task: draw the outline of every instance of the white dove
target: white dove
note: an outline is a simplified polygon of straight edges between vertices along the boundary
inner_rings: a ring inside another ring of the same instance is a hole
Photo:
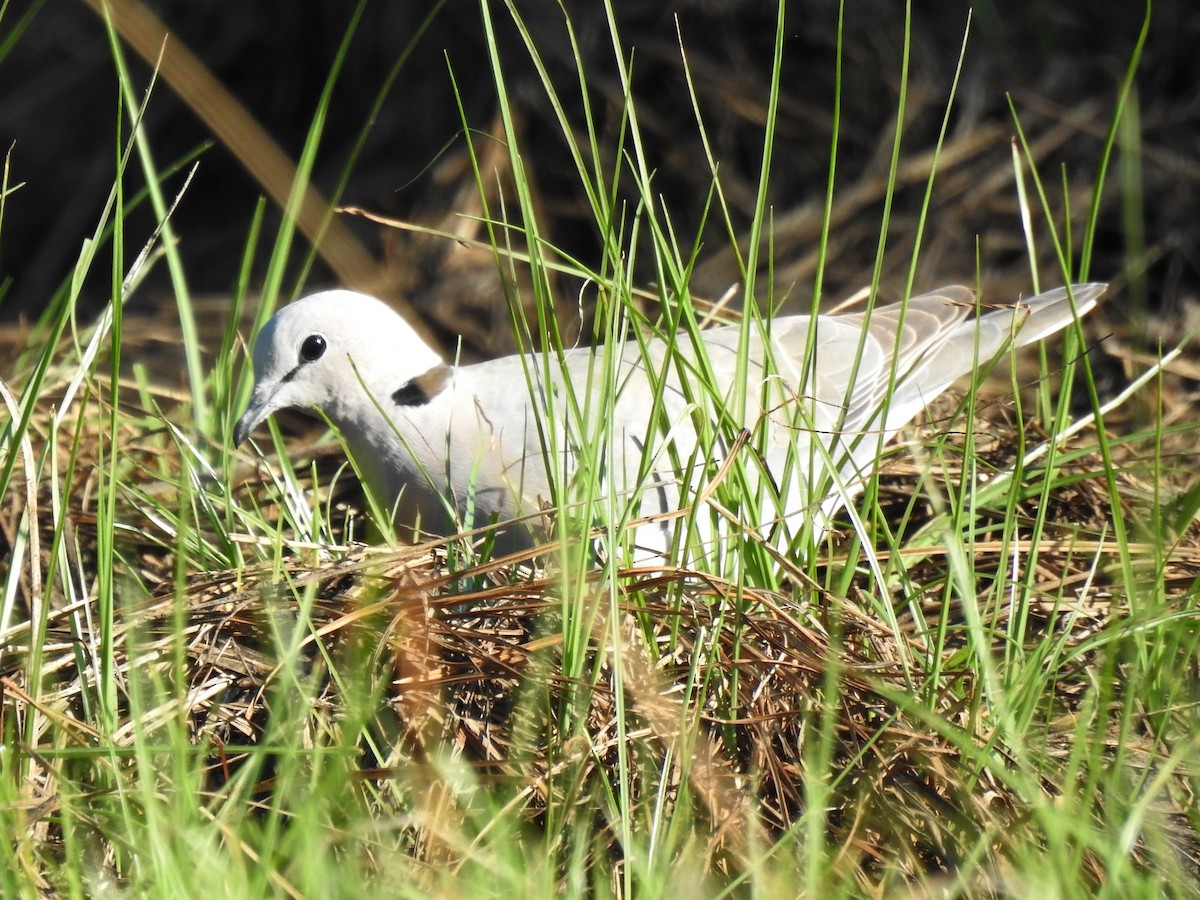
[[[662,336],[626,343],[607,355],[599,348],[572,349],[556,355],[525,354],[462,367],[449,364],[381,300],[346,290],[330,290],[296,301],[277,312],[257,335],[253,355],[255,388],[233,436],[239,446],[271,413],[284,408],[315,408],[339,429],[371,490],[427,533],[447,534],[492,523],[510,523],[497,533],[497,551],[525,547],[544,537],[542,511],[553,501],[573,497],[571,485],[600,486],[612,524],[632,535],[637,559],[699,559],[721,543],[754,535],[785,551],[808,524],[810,541],[821,535],[831,514],[852,496],[875,465],[884,442],[957,379],[996,357],[1011,341],[1021,347],[1054,334],[1093,307],[1107,285],[1081,283],[975,316],[975,294],[965,287],[947,287],[866,313],[790,316],[699,331],[699,343],[682,333],[670,344]],[[742,327],[748,352],[738,365]]]

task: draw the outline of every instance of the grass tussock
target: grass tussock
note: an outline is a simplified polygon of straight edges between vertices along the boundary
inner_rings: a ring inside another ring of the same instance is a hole
[[[861,500],[807,555],[774,556],[748,539],[722,568],[625,568],[579,539],[491,561],[464,536],[408,547],[387,539],[336,443],[284,416],[257,454],[227,446],[247,386],[241,343],[284,291],[293,233],[286,221],[270,246],[259,306],[248,301],[265,219],[255,214],[233,302],[190,297],[170,229],[126,253],[128,209],[151,198],[163,222],[173,209],[161,196],[125,196],[124,179],[135,166],[156,189],[162,177],[136,128],[127,129],[110,200],[71,276],[40,322],[7,328],[0,497],[0,889],[5,895],[294,896],[865,896],[1193,896],[1199,873],[1196,584],[1200,582],[1200,497],[1194,478],[1194,367],[1181,346],[1157,357],[1103,304],[1078,333],[936,403],[888,452]],[[1121,100],[1094,181],[1049,198],[1037,171],[1081,127],[1075,119],[1025,142],[1012,170],[985,172],[979,155],[995,132],[942,130],[928,156],[906,157],[898,136],[849,190],[835,189],[837,113],[825,205],[776,216],[766,201],[779,122],[787,122],[782,3],[764,105],[753,112],[763,131],[757,176],[698,164],[709,218],[730,238],[713,252],[674,219],[655,190],[654,117],[641,118],[615,16],[605,23],[614,54],[607,94],[619,124],[602,127],[570,19],[563,23],[580,83],[562,87],[516,9],[504,10],[551,113],[535,123],[513,114],[500,40],[486,44],[500,113],[481,127],[460,107],[467,140],[444,162],[463,221],[393,233],[411,284],[440,271],[443,304],[429,331],[453,327],[444,305],[467,285],[503,287],[505,334],[480,317],[464,351],[495,352],[498,341],[546,349],[545,365],[580,333],[604,342],[654,329],[697,333],[713,319],[772,308],[800,280],[820,299],[830,261],[877,244],[870,294],[892,276],[913,287],[927,216],[969,182],[974,203],[993,204],[1006,183],[1025,222],[1041,221],[1049,239],[1023,236],[1030,269],[1066,281],[1086,276]],[[522,151],[536,140],[566,155],[580,184],[571,210],[591,213],[599,247],[585,265],[555,242],[540,171]],[[913,254],[884,253],[889,224],[871,231],[854,212],[909,191],[925,198],[893,224]],[[165,259],[177,301],[145,319],[124,316],[124,300]],[[114,301],[97,321],[80,311],[80,287],[106,248]],[[684,61],[692,123],[708,154],[703,60]],[[328,89],[313,121],[292,199],[297,204],[319,148]],[[117,64],[130,122],[144,111],[125,68]],[[744,284],[712,307],[695,284]],[[489,35],[500,9],[482,5]]]
[[[1079,452],[1063,469],[1043,511],[1036,496],[1017,515],[1045,523],[1037,543],[1004,541],[1002,516],[980,515],[972,565],[977,594],[955,595],[946,546],[915,540],[896,554],[906,578],[890,590],[899,630],[882,622],[860,581],[842,596],[796,573],[784,592],[761,590],[683,571],[591,572],[569,603],[562,578],[536,557],[457,568],[454,548],[354,548],[284,542],[275,560],[232,568],[199,562],[222,542],[195,534],[191,561],[136,488],[119,497],[115,551],[136,591],[102,624],[94,595],[68,597],[61,586],[97,567],[95,487],[82,480],[66,490],[62,531],[41,522],[40,552],[67,545],[41,632],[22,624],[6,629],[1,668],[10,771],[23,770],[21,801],[8,812],[29,827],[20,847],[29,875],[50,886],[72,842],[106,841],[103,823],[84,817],[64,832],[65,807],[122,802],[138,806],[179,788],[170,774],[185,753],[199,817],[235,818],[238,828],[287,830],[312,817],[313,794],[292,784],[297,766],[319,781],[317,800],[339,849],[372,883],[411,878],[413,892],[446,890],[447,871],[480,873],[479,841],[503,826],[506,852],[542,861],[544,885],[562,889],[582,873],[617,872],[642,841],[665,841],[664,853],[706,886],[778,878],[808,852],[809,828],[819,827],[822,882],[849,891],[941,882],[986,895],[1028,878],[1020,857],[1055,840],[1059,808],[1078,803],[1071,829],[1102,834],[1113,802],[1131,802],[1119,783],[1088,784],[1099,764],[1150,774],[1162,766],[1161,736],[1187,734],[1188,710],[1131,708],[1119,685],[1138,676],[1137,637],[1184,613],[1200,570],[1200,540],[1190,527],[1156,570],[1154,547],[1134,547],[1138,580],[1161,584],[1161,607],[1134,611],[1113,540],[1106,533],[1108,490],[1095,453]],[[1200,858],[1183,771],[1174,771],[1129,847],[1129,865],[1147,871],[1195,872]],[[900,456],[885,469],[879,508],[917,534],[935,512],[914,503],[927,479],[954,483],[964,434],[933,411],[918,435],[947,461],[935,469]],[[131,425],[117,432],[122,477],[141,484],[147,470],[179,474],[186,461]],[[294,487],[345,518],[359,497],[336,473],[341,451],[327,444]],[[1015,692],[1032,691],[1016,745],[997,734],[995,703],[1022,704],[984,685],[971,617],[984,629],[999,677]],[[287,512],[277,489],[248,468],[232,497],[280,529]],[[72,442],[80,472],[100,465],[84,448],[112,447],[101,402],[87,401]],[[998,471],[1012,461],[1009,411],[994,405],[971,432],[992,438],[976,450]],[[107,644],[113,694],[108,734],[97,728],[97,650]],[[1076,876],[1099,887],[1109,866],[1103,846],[1080,846]],[[1130,519],[1146,515],[1132,467],[1120,479]],[[74,780],[83,760],[104,774],[105,784]],[[49,405],[31,421],[31,435],[51,434]],[[1014,592],[1007,571],[1027,559],[1031,574]],[[303,895],[287,863],[272,875]],[[850,560],[837,548],[822,565],[833,571]],[[237,537],[243,553],[272,541]],[[11,548],[19,531],[10,517],[2,530]],[[1105,703],[1096,696],[1100,671],[1106,675]],[[339,784],[336,804],[321,793]],[[27,681],[36,663],[41,689]],[[121,882],[119,857],[108,875]]]

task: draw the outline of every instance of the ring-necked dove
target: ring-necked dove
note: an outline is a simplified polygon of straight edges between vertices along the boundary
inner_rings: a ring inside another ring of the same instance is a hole
[[[736,533],[740,516],[781,548],[809,521],[819,535],[832,514],[872,471],[883,443],[955,381],[998,355],[1011,341],[1020,347],[1054,334],[1093,307],[1106,285],[1080,284],[1052,290],[1012,306],[987,310],[977,317],[973,291],[953,286],[875,309],[868,319],[864,313],[782,317],[757,325],[726,326],[700,331],[703,361],[685,335],[670,350],[663,338],[628,342],[613,356],[594,348],[568,349],[561,358],[530,353],[462,367],[448,364],[382,301],[357,293],[338,289],[300,299],[277,312],[257,335],[253,355],[256,384],[248,407],[234,429],[238,445],[273,412],[285,408],[317,408],[340,430],[376,497],[418,514],[423,531],[440,533],[527,517],[501,531],[500,550],[527,545],[540,537],[536,514],[553,498],[548,467],[561,486],[582,466],[615,497],[620,522],[653,516],[632,531],[640,558],[667,557],[678,542],[703,555],[706,543]],[[732,509],[710,487],[724,478],[752,500]],[[598,457],[579,451],[590,435],[607,435]],[[737,365],[740,327],[747,327],[748,365]],[[694,516],[664,516],[690,504],[698,507]],[[739,414],[734,381],[746,387]],[[722,466],[733,447],[738,465]]]

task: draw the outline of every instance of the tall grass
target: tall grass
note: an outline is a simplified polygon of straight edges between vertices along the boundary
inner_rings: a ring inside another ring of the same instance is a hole
[[[8,372],[0,489],[12,527],[0,609],[0,883],[6,895],[295,896],[563,895],[844,896],[911,889],[957,895],[1158,896],[1195,894],[1195,594],[1194,493],[1182,493],[1164,515],[1159,485],[1171,483],[1162,410],[1144,431],[1114,438],[1077,336],[1067,336],[1060,373],[1043,354],[1038,377],[1085,383],[1097,429],[1060,447],[1072,420],[1068,387],[1033,399],[1048,435],[1024,430],[1025,407],[1016,407],[1015,452],[996,463],[972,427],[988,410],[972,388],[940,438],[909,444],[918,472],[899,512],[875,479],[850,511],[849,539],[837,543],[806,530],[781,547],[732,535],[713,555],[678,560],[704,572],[648,576],[624,565],[637,499],[614,495],[594,473],[618,467],[611,430],[620,343],[666,341],[647,424],[660,425],[666,367],[686,371],[702,452],[674,462],[730,511],[763,510],[765,484],[750,452],[718,472],[717,448],[755,439],[694,354],[709,316],[690,288],[704,222],[676,222],[656,191],[630,70],[637,60],[605,2],[612,71],[623,96],[617,139],[605,143],[570,17],[560,23],[577,61],[574,85],[558,85],[515,5],[480,3],[515,196],[490,207],[494,174],[481,168],[474,122],[462,114],[498,267],[527,266],[535,316],[516,295],[510,305],[531,391],[562,376],[566,341],[557,329],[555,275],[566,271],[596,287],[594,367],[540,430],[550,459],[570,448],[582,476],[559,471],[556,563],[494,566],[464,550],[342,547],[336,492],[317,463],[292,464],[287,439],[272,425],[271,484],[248,483],[227,436],[248,386],[237,326],[262,254],[266,259],[258,327],[279,295],[295,248],[291,223],[265,236],[261,206],[250,223],[231,318],[214,357],[205,352],[168,220],[178,164],[159,170],[138,124],[147,95],[112,48],[122,100],[113,189],[72,274]],[[586,265],[559,252],[545,235],[497,30],[516,26],[595,219],[601,254]],[[784,42],[790,10],[780,3],[753,223],[737,248],[745,336],[776,313],[769,198]],[[189,396],[169,396],[130,356],[133,324],[121,309],[149,265],[170,266]],[[1083,278],[1091,258],[1097,207],[1082,231],[1055,220],[1042,177],[1028,170],[1039,205],[1025,204],[1032,240],[1054,240],[1062,271],[1031,274],[1031,282]],[[312,170],[352,23],[315,110],[293,198]],[[86,274],[107,262],[113,301],[97,322],[80,322],[77,300]],[[1065,496],[1107,500],[1108,516],[1070,530],[1053,511]],[[708,217],[737,239],[718,163],[708,149]],[[155,236],[129,235],[126,214],[145,197],[163,222]],[[828,242],[839,167],[836,114],[821,241]],[[901,104],[889,165],[892,190],[904,152]],[[653,271],[657,304],[647,310],[636,290],[642,271]],[[708,112],[692,90],[696,126],[709,149]],[[698,503],[674,524],[681,542],[702,513]],[[130,193],[129,166],[138,165],[150,189]],[[889,231],[883,216],[872,297]],[[1141,484],[1155,485],[1150,505],[1136,503]],[[820,264],[812,291],[814,309],[824,293]],[[1092,190],[1101,193],[1111,139]],[[577,536],[599,521],[595,542]]]

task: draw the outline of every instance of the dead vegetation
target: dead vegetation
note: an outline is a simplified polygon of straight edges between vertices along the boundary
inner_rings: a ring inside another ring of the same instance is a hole
[[[122,495],[119,521],[132,524],[117,550],[132,568],[113,637],[119,684],[156,684],[166,700],[142,708],[123,695],[114,740],[119,746],[180,720],[208,756],[210,788],[216,795],[256,744],[267,740],[280,695],[279,640],[300,622],[313,699],[298,724],[314,746],[356,744],[358,783],[393,787],[364,795],[377,815],[408,811],[413,853],[429,862],[449,852],[437,835],[481,790],[511,798],[534,830],[563,808],[612,791],[621,745],[627,741],[634,785],[659,785],[669,805],[688,804],[709,875],[730,877],[748,866],[752,849],[797,827],[810,799],[813,758],[827,739],[826,824],[838,853],[836,869],[868,890],[955,872],[960,861],[984,849],[988,871],[1003,879],[1007,834],[1029,826],[1030,798],[1019,789],[1010,767],[979,751],[989,743],[980,670],[954,661],[968,628],[962,597],[947,589],[946,548],[937,542],[901,549],[915,596],[896,583],[890,601],[903,627],[901,645],[863,589],[838,597],[799,570],[787,594],[744,588],[679,571],[629,570],[613,584],[589,580],[582,608],[563,610],[563,579],[536,558],[451,571],[445,549],[354,547],[324,551],[300,543],[281,561],[212,572],[196,566],[177,584],[177,559],[135,490]],[[1086,452],[1067,461],[1037,544],[1020,548],[1020,557],[1036,561],[1035,594],[1006,592],[1000,515],[975,536],[979,614],[990,626],[998,660],[1013,640],[1032,646],[1054,633],[1068,649],[1043,704],[1048,716],[1028,737],[1043,771],[1037,791],[1054,798],[1067,767],[1081,717],[1110,715],[1080,703],[1096,686],[1094,635],[1138,625],[1110,529],[1109,495],[1098,457]],[[6,630],[1,678],[6,726],[38,746],[88,747],[99,739],[81,699],[89,692],[94,590],[86,581],[96,550],[90,527],[95,499],[85,478],[71,487],[68,502],[69,568],[86,598],[69,605],[60,590],[41,645],[42,687],[27,682],[30,630],[22,626]],[[1186,605],[1200,570],[1200,542],[1192,526],[1163,554],[1134,548],[1136,577],[1160,580],[1168,597]],[[899,453],[883,473],[882,510],[917,531],[927,479],[954,482],[955,466],[923,468]],[[53,846],[57,783],[53,765],[39,765],[28,791],[30,820]],[[1007,409],[994,404],[976,425],[983,460],[1000,465],[1012,456]],[[1113,751],[1151,761],[1169,711],[1147,711],[1139,733],[1112,734]],[[1170,822],[1180,866],[1200,865],[1200,844],[1182,804],[1156,813]],[[131,427],[116,437],[132,474],[162,464],[162,449]],[[342,672],[370,672],[358,690],[379,703],[359,732],[351,728]],[[1117,477],[1128,520],[1143,519],[1136,448],[1129,448]],[[572,676],[563,669],[564,615],[585,626],[586,663]],[[340,462],[337,450],[315,452],[309,491],[325,493]],[[244,470],[239,502],[279,513],[255,471]],[[436,760],[465,764],[478,780],[472,792],[450,791]],[[106,442],[104,415],[82,416],[86,447]],[[10,560],[19,504],[13,503],[0,523]],[[332,506],[345,511],[357,501],[351,484],[340,478]],[[920,433],[964,436],[934,412]],[[847,564],[836,546],[817,573]],[[943,659],[936,676],[915,661]],[[1019,514],[1036,519],[1036,494]],[[1141,847],[1134,856],[1152,866],[1152,851]],[[268,792],[273,775],[267,763],[260,788]],[[100,462],[84,453],[78,472]],[[46,517],[41,546],[53,546]],[[634,797],[643,809],[663,797]],[[618,854],[615,834],[602,852]],[[953,440],[938,457],[953,460]],[[31,433],[49,432],[40,418]]]
[[[647,811],[660,780],[667,804],[690,807],[706,874],[732,876],[747,868],[754,847],[794,830],[819,795],[838,872],[876,893],[916,879],[952,875],[971,857],[982,894],[1005,892],[1012,832],[1037,830],[1017,764],[991,743],[979,671],[961,660],[970,614],[987,623],[997,656],[1055,635],[1065,650],[1025,749],[1041,762],[1035,798],[1057,798],[1080,773],[1070,762],[1080,733],[1102,742],[1106,756],[1149,769],[1193,726],[1187,709],[1121,711],[1121,667],[1094,639],[1144,626],[1128,576],[1154,583],[1179,610],[1191,608],[1200,567],[1193,489],[1197,363],[1187,354],[1103,423],[1115,446],[1112,478],[1123,517],[1136,527],[1127,564],[1112,533],[1113,499],[1106,464],[1086,431],[1062,457],[1052,493],[1029,492],[1016,511],[1022,528],[1044,523],[1019,554],[1035,570],[1033,595],[1010,592],[1012,545],[1002,539],[1005,510],[980,510],[973,537],[976,597],[954,591],[948,549],[938,536],[900,549],[907,578],[887,586],[903,640],[883,624],[861,577],[840,597],[821,578],[857,562],[847,530],[816,570],[798,570],[787,593],[742,589],[680,571],[625,571],[615,584],[588,583],[587,608],[564,611],[559,575],[536,559],[453,571],[443,549],[350,547],[323,552],[297,539],[279,562],[216,569],[202,553],[183,561],[144,497],[173,497],[183,476],[178,444],[142,409],[111,435],[100,381],[69,432],[50,429],[51,389],[30,426],[35,459],[51,438],[79,459],[60,496],[16,478],[0,512],[1,565],[13,566],[24,509],[40,511],[19,587],[27,615],[43,593],[53,607],[44,636],[17,622],[5,624],[0,643],[0,730],[38,747],[95,747],[99,737],[85,709],[95,608],[95,468],[115,451],[130,481],[118,498],[122,558],[129,580],[113,637],[119,684],[156,683],[171,700],[140,706],[121,696],[116,744],[184,721],[191,741],[204,748],[214,797],[268,736],[281,692],[277,636],[303,617],[305,674],[318,688],[299,725],[314,745],[349,744],[356,790],[380,820],[404,809],[412,856],[432,862],[453,857],[441,828],[477,799],[451,790],[438,760],[460,760],[485,788],[519,805],[533,833],[552,843],[555,811],[605,796],[626,750]],[[484,211],[460,147],[435,166],[422,223],[456,233],[461,242],[382,229],[381,284],[408,298],[442,336],[463,334],[468,358],[512,350],[505,296],[518,278],[499,271],[475,219]],[[978,245],[988,296],[1009,300],[1029,290],[1009,149],[1011,122],[977,98],[945,140],[917,286],[973,278]],[[1098,275],[1114,281],[1108,300],[1087,323],[1092,365],[1106,397],[1153,361],[1121,298],[1144,275],[1171,300],[1148,315],[1162,334],[1177,334],[1188,319],[1196,268],[1166,229],[1154,229],[1129,280],[1118,271],[1120,194],[1112,187],[1103,195]],[[880,509],[909,535],[935,515],[929,486],[1001,470],[1016,458],[1013,405],[995,400],[970,424],[975,456],[967,467],[956,453],[969,429],[944,403],[919,428],[918,449],[941,437],[937,454],[894,453],[881,476]],[[894,102],[894,92],[862,89],[846,179],[834,194],[827,291],[844,293],[870,281],[892,133],[868,101]],[[785,113],[784,142],[818,132],[782,179],[789,188],[772,221],[775,297],[795,303],[814,279],[829,121],[825,111],[798,100]],[[1074,95],[1077,78],[1050,67],[1060,100],[1021,96],[1034,164],[1091,171],[1111,108],[1108,86]],[[903,154],[889,242],[881,283],[893,295],[904,282],[945,90],[932,78],[910,97],[911,149]],[[761,125],[763,86],[753,74],[734,79],[715,49],[690,56],[707,104],[727,111],[720,142],[732,156]],[[127,322],[123,359],[146,363],[167,418],[181,399],[172,309]],[[648,132],[661,136],[667,194],[705,196],[708,172],[696,164],[688,109],[643,106]],[[303,485],[345,518],[358,504],[337,455],[289,426]],[[561,191],[561,161],[535,156],[528,173],[554,239],[582,256],[579,200]],[[1169,108],[1146,109],[1149,184],[1195,183],[1195,168],[1176,150],[1171,121],[1195,124],[1194,102],[1173,119]],[[1183,871],[1200,872],[1191,772],[1181,771],[1153,816],[1173,838],[1168,854]],[[56,763],[33,761],[25,815],[52,859],[58,851]],[[695,291],[717,297],[740,278],[734,252],[715,239],[696,270]],[[234,497],[279,522],[278,497],[251,464],[234,469]],[[721,171],[739,228],[753,201],[753,176],[731,164]],[[590,297],[564,278],[563,331],[587,333]],[[339,671],[367,671],[363,694],[379,701],[357,730],[345,725],[363,699],[344,696]],[[585,620],[586,663],[563,672],[564,615]],[[547,125],[533,103],[521,119],[523,146],[540,149]],[[1088,205],[1086,176],[1050,202],[1076,211]],[[647,70],[658,73],[677,49],[660,40],[647,48]],[[1134,840],[1136,864],[1162,866],[1163,850]],[[490,155],[495,204],[507,184],[503,154]],[[25,348],[29,331],[15,326],[2,337],[5,348]],[[41,684],[28,680],[33,641],[40,647]],[[1165,202],[1153,216],[1176,223],[1178,202]],[[219,322],[226,302],[216,299],[200,318]],[[833,771],[838,778],[813,795],[812,779]],[[1103,796],[1083,814],[1104,825]],[[1094,858],[1084,867],[1101,884],[1105,862]],[[596,93],[615,104],[614,84],[601,80]],[[615,834],[592,851],[618,856]],[[1048,244],[1039,244],[1039,267],[1052,272]],[[1107,707],[1089,703],[1102,679]],[[915,661],[940,659],[937,672]]]

